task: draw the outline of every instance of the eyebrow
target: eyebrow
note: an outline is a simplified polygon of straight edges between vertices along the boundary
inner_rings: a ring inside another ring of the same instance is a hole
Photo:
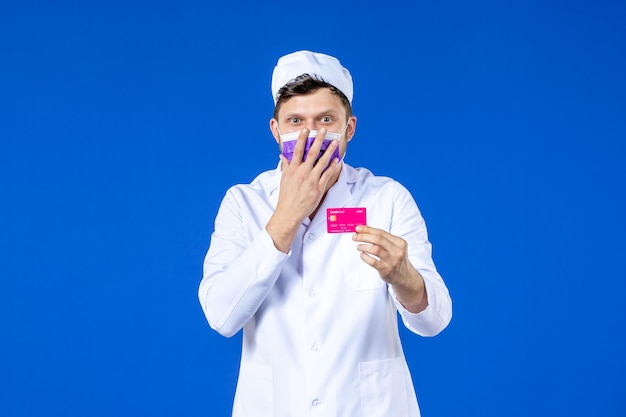
[[[331,109],[327,109],[327,110],[320,112],[313,116],[316,118],[327,115],[337,116],[338,115],[338,111]],[[296,117],[299,118],[303,118],[301,114],[297,113],[293,112],[295,113],[289,113],[284,116],[286,118]]]

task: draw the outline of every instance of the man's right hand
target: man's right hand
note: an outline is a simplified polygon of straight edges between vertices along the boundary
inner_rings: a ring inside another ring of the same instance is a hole
[[[277,249],[285,253],[288,252],[299,227],[303,220],[317,210],[325,194],[336,179],[336,169],[339,165],[338,159],[329,161],[335,149],[339,144],[338,140],[332,140],[320,159],[316,161],[326,134],[326,129],[322,128],[318,132],[315,140],[311,146],[307,155],[306,161],[303,161],[306,141],[309,133],[309,129],[304,129],[300,132],[291,163],[281,154],[282,175],[277,206],[266,227],[267,231],[272,238]]]

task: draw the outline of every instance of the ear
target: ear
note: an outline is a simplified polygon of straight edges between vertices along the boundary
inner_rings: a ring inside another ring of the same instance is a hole
[[[269,128],[277,143],[280,144],[280,136],[278,130],[278,122],[275,118],[271,118],[269,122]]]
[[[346,137],[348,142],[351,141],[351,140],[355,133],[356,129],[356,124],[357,120],[356,116],[351,116],[348,120],[348,125],[346,131]]]

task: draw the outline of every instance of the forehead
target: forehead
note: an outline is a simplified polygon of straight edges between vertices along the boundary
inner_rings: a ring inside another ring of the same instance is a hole
[[[345,109],[339,96],[332,93],[330,89],[326,88],[322,88],[314,92],[303,95],[297,95],[290,98],[286,101],[282,103],[278,113],[279,117],[289,114],[297,114],[303,116],[311,115],[312,116],[328,112],[333,112],[340,116],[345,116]]]

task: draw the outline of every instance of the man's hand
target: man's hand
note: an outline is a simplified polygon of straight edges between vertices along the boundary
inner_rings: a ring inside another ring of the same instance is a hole
[[[326,190],[326,186],[339,162],[329,160],[334,150],[338,145],[338,141],[333,141],[328,147],[320,159],[316,162],[318,156],[326,134],[326,129],[322,128],[318,133],[307,155],[306,161],[303,161],[305,146],[309,133],[309,129],[302,129],[296,145],[291,163],[282,155],[280,155],[282,167],[281,187],[276,210],[300,223],[317,208]]]
[[[309,133],[309,129],[302,129],[296,145],[291,163],[281,154],[282,174],[279,196],[276,209],[267,225],[266,229],[272,238],[277,249],[283,252],[288,252],[299,226],[305,218],[313,213],[318,207],[325,193],[328,189],[329,182],[339,164],[337,159],[330,161],[333,152],[338,145],[337,139],[331,142],[320,159],[316,162],[318,156],[326,134],[326,128],[321,128],[307,155],[306,161],[303,160],[305,145]]]
[[[405,240],[380,229],[367,226],[357,226],[353,240],[364,243],[357,245],[362,260],[377,270],[381,278],[392,286],[400,303],[408,310],[414,313],[422,312],[428,305],[424,281],[421,275],[411,264],[408,258],[408,246]]]

